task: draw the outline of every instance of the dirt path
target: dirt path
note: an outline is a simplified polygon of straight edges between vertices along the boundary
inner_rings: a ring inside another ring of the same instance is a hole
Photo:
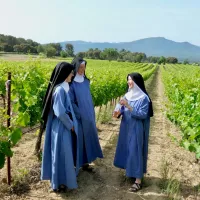
[[[180,184],[180,196],[184,199],[199,199],[194,189],[194,186],[200,183],[200,166],[195,162],[194,155],[188,152],[171,141],[170,137],[166,135],[170,133],[179,138],[180,133],[178,129],[170,122],[166,118],[163,113],[164,105],[164,101],[163,84],[162,86],[160,71],[158,70],[156,74],[150,79],[147,87],[150,95],[152,97],[154,108],[154,116],[151,122],[151,134],[149,144],[149,149],[148,172],[144,180],[144,188],[138,194],[129,193],[128,189],[131,185],[131,180],[125,178],[124,171],[114,167],[113,163],[120,121],[114,120],[107,124],[98,125],[100,141],[104,151],[104,159],[95,161],[93,164],[95,169],[95,173],[90,173],[81,171],[78,177],[78,181],[79,189],[72,191],[68,191],[65,193],[57,194],[49,192],[49,182],[45,181],[39,181],[40,171],[40,166],[32,155],[36,138],[34,135],[25,135],[19,145],[15,149],[15,154],[12,160],[13,166],[22,171],[19,174],[26,177],[26,170],[22,169],[28,169],[31,171],[29,175],[19,183],[12,194],[4,193],[7,189],[5,184],[1,184],[0,195],[5,199],[32,199],[36,200],[43,199],[59,199],[94,200],[115,200],[122,199],[126,200],[133,199],[158,200],[169,199],[166,194],[162,192],[160,185],[163,181],[163,177],[162,173],[166,172],[166,176],[173,172],[174,173],[174,177]],[[0,181],[5,175],[5,169],[2,169],[0,176]],[[19,195],[13,194],[17,192],[21,194]],[[16,174],[16,169],[12,172]],[[167,173],[168,169],[171,170]],[[20,181],[20,176],[18,178]]]
[[[159,185],[164,175],[160,174],[167,171],[164,169],[169,169],[168,178],[173,175],[173,179],[176,179],[180,184],[180,195],[184,199],[200,199],[197,195],[198,192],[194,192],[194,186],[200,184],[200,165],[195,162],[195,158],[194,154],[189,152],[177,145],[168,135],[172,135],[177,138],[180,138],[181,133],[179,129],[173,124],[168,120],[164,114],[165,109],[165,101],[166,101],[164,93],[163,84],[162,85],[160,70],[158,70],[157,74],[156,74],[152,83],[148,89],[149,93],[153,100],[154,110],[155,115],[152,119],[151,124],[151,133],[149,143],[149,147],[148,172],[146,180],[149,186],[149,193],[156,192],[154,193],[159,193],[160,187]]]

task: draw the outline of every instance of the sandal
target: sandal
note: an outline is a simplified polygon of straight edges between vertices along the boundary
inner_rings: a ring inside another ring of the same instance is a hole
[[[67,188],[64,184],[61,184],[59,187],[58,192],[62,192],[60,193],[65,192],[66,192]]]
[[[59,189],[54,189],[50,188],[49,191],[51,193],[59,193],[64,192],[68,189],[67,188],[65,185],[61,184],[58,188]]]
[[[49,193],[58,193],[60,191],[58,189],[54,189],[50,188],[49,191]]]
[[[129,190],[131,192],[135,192],[139,191],[142,187],[142,184],[137,183],[135,182],[131,187]]]
[[[90,164],[86,164],[82,166],[82,170],[84,171],[93,172],[94,168],[89,165]]]
[[[131,182],[134,183],[135,183],[136,179],[135,177],[130,177]]]

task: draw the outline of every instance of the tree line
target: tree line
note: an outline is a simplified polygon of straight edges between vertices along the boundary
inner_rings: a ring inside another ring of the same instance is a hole
[[[85,52],[79,52],[77,55],[77,56],[86,58],[93,59],[112,60],[116,60],[120,62],[140,62],[159,63],[159,64],[164,63],[178,63],[178,59],[174,57],[170,57],[166,58],[164,56],[158,57],[149,56],[148,58],[145,53],[126,51],[128,50],[123,49],[119,51],[116,49],[111,48],[107,48],[102,51],[96,48],[94,49],[92,49],[92,48]]]
[[[178,59],[175,57],[167,57],[167,58],[163,56],[159,57],[149,56],[149,57],[144,53],[127,51],[126,49],[119,50],[112,48],[107,48],[103,50],[103,51],[97,48],[93,49],[91,47],[88,51],[82,52],[80,52],[75,55],[74,50],[74,46],[71,44],[66,44],[64,48],[63,49],[60,43],[51,43],[42,45],[30,39],[18,38],[17,38],[13,36],[0,34],[0,51],[9,52],[23,53],[25,54],[29,53],[34,54],[40,54],[45,56],[48,57],[60,56],[64,58],[77,56],[85,58],[93,59],[110,60],[108,61],[115,60],[116,60],[120,62],[144,62],[164,64],[167,63],[178,63]],[[185,64],[190,63],[188,62],[190,61],[186,60],[184,62]]]
[[[103,60],[107,60],[111,61],[112,60],[116,60],[120,62],[126,62],[124,61],[131,62],[140,62],[159,63],[157,64],[166,63],[178,63],[178,59],[174,57],[170,57],[166,58],[162,56],[163,57],[152,57],[154,56],[147,57],[145,53],[133,52],[128,51],[124,49],[123,49],[119,51],[117,49],[111,48],[107,48],[102,51],[101,50],[97,48],[93,49],[91,47],[88,51],[82,52],[80,52],[75,55],[74,52],[74,46],[71,44],[66,44],[65,47],[65,49],[60,51],[61,58],[62,57],[75,57],[75,56],[84,58],[93,59]]]
[[[53,43],[41,45],[41,44],[34,41],[30,39],[18,38],[17,38],[13,36],[0,34],[0,51],[4,52],[8,52],[13,53],[13,52],[23,54],[43,54],[48,57],[60,56],[67,57],[72,57],[74,56],[74,52],[72,52],[72,50],[73,46],[71,44],[67,44],[65,47],[69,49],[62,50],[62,45],[61,47],[60,43]]]
[[[0,34],[0,51],[9,52],[27,53],[37,53],[37,46],[40,44],[30,39],[18,38],[8,35],[6,35]]]

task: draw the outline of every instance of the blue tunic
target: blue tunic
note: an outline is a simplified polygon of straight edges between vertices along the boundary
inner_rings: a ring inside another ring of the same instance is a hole
[[[57,189],[62,183],[66,186],[71,189],[77,188],[77,184],[76,175],[78,174],[79,166],[78,162],[79,158],[78,152],[76,156],[77,159],[76,164],[77,168],[75,169],[74,165],[74,161],[72,149],[72,135],[78,133],[78,127],[77,123],[70,100],[69,94],[65,92],[64,88],[58,86],[55,90],[53,97],[52,106],[48,118],[46,129],[42,162],[41,177],[42,180],[51,180],[51,185],[53,189]],[[70,133],[73,125],[76,133]],[[69,113],[71,113],[73,121],[69,118]],[[78,142],[77,147],[78,149]]]
[[[150,123],[150,118],[148,114],[149,106],[149,101],[147,97],[134,101],[128,101],[128,104],[133,108],[132,112],[125,108],[124,111],[121,109],[122,114],[122,118],[120,126],[120,130],[119,135],[114,162],[115,166],[126,170],[126,176],[138,178],[142,178],[144,173],[146,173],[147,162],[148,146],[149,129]]]
[[[80,166],[87,163],[91,163],[93,161],[98,157],[103,159],[103,156],[101,148],[99,142],[96,125],[95,120],[95,116],[94,107],[91,94],[90,91],[90,83],[88,79],[84,78],[84,82],[75,82],[74,80],[70,86],[70,92],[69,92],[72,105],[78,122],[79,148],[79,162]]]

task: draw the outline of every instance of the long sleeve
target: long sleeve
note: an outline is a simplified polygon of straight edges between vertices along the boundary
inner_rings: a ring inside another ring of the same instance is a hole
[[[65,91],[60,88],[58,89],[57,87],[58,91],[57,89],[54,94],[53,109],[54,113],[64,125],[68,130],[71,130],[73,126],[73,122],[70,118],[68,114],[66,112],[66,108],[64,104],[65,101],[64,100]]]
[[[71,85],[69,92],[70,97],[72,105],[75,115],[77,119],[80,119],[80,114],[79,109],[77,105],[77,102],[73,87],[73,85]]]
[[[137,106],[133,106],[133,111],[131,112],[131,116],[134,118],[140,119],[144,119],[147,118],[149,107],[149,102],[147,98],[142,99],[144,100],[140,100],[142,101],[138,103],[140,104],[136,107]]]

